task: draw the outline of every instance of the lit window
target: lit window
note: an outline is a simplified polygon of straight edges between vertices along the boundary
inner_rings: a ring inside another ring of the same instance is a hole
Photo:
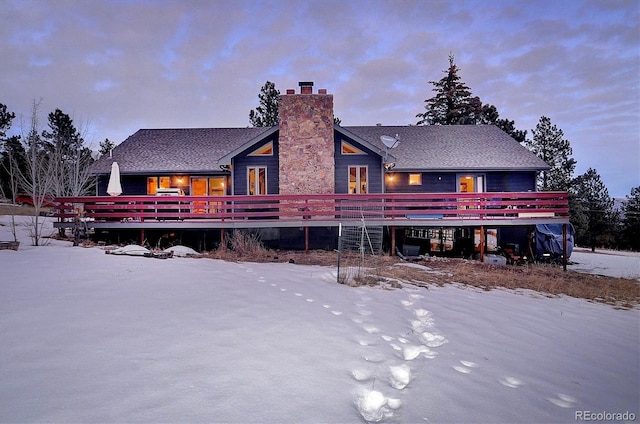
[[[422,174],[409,174],[409,185],[421,185],[422,183]]]
[[[409,174],[409,185],[421,185],[422,183],[422,174],[418,173],[419,174]]]
[[[250,195],[263,195],[267,194],[267,171],[266,167],[247,167],[248,174],[247,183],[248,183],[247,192]]]
[[[272,156],[273,154],[273,143],[272,141],[260,147],[248,155],[251,156]]]
[[[367,179],[368,170],[366,166],[349,166],[349,193],[354,194],[364,194],[368,192],[367,182],[368,178]]]
[[[171,177],[169,176],[163,176],[159,177],[159,188],[171,188]]]
[[[343,155],[364,155],[365,153],[361,150],[348,143],[344,141],[342,141],[341,146],[341,151]]]
[[[156,177],[148,177],[147,180],[147,194],[150,195],[154,195],[157,193],[158,183],[158,178]]]

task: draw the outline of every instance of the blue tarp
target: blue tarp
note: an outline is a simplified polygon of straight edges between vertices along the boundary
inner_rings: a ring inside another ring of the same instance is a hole
[[[561,256],[563,253],[563,224],[541,224],[536,225],[534,242],[535,240],[535,253],[539,257],[546,253],[556,256]],[[567,228],[567,259],[570,257],[574,246],[575,231],[572,225],[568,223]]]

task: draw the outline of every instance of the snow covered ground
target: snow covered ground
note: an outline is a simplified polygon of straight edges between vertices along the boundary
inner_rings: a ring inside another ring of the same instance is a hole
[[[575,422],[577,417],[640,417],[640,318],[638,309],[627,311],[568,297],[550,298],[534,292],[501,290],[487,292],[453,285],[423,289],[408,287],[392,291],[364,287],[352,288],[336,284],[333,268],[282,264],[233,263],[193,258],[154,259],[142,257],[105,255],[102,249],[74,247],[69,243],[54,241],[43,247],[32,247],[22,226],[20,251],[0,250],[0,422],[286,422],[307,423],[328,422]],[[7,217],[0,217],[0,240],[10,239]],[[585,259],[571,258],[587,269]]]

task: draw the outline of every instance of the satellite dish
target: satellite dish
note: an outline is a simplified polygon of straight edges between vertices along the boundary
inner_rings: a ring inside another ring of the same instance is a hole
[[[388,135],[383,135],[379,138],[385,146],[389,149],[396,147],[399,142],[399,141],[396,137],[386,136]]]

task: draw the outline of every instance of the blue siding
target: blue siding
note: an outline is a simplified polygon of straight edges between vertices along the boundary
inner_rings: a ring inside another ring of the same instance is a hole
[[[376,153],[366,148],[358,143],[339,134],[334,131],[335,163],[335,193],[348,193],[348,170],[349,166],[368,166],[368,193],[382,193],[382,157]],[[341,144],[343,140],[366,153],[363,155],[342,155]]]
[[[420,193],[449,192],[456,192],[457,188],[456,177],[456,173],[434,173],[422,172],[422,185],[409,185],[409,174],[414,174],[419,172],[389,172],[386,176],[386,192],[391,193]]]
[[[123,191],[123,195],[147,195],[146,184],[147,176],[143,175],[125,175],[121,175],[121,184]],[[98,191],[97,195],[102,196],[107,196],[107,188],[109,179],[109,175],[100,175],[98,178]]]
[[[436,173],[422,172],[422,185],[409,185],[409,172],[389,172],[385,178],[386,192],[391,193],[420,193],[443,192],[457,192],[457,173]],[[535,190],[535,172],[488,172],[484,173],[475,171],[470,174],[485,174],[485,191],[490,192],[523,192]]]
[[[486,191],[491,192],[520,192],[535,191],[536,187],[536,174],[534,170],[529,172],[495,172],[486,174]]]
[[[279,166],[278,153],[279,155],[277,132],[274,136],[270,137],[252,146],[245,151],[237,155],[233,160],[233,165],[232,169],[233,175],[233,195],[247,195],[247,168],[258,166],[267,168],[267,194],[279,194]],[[273,140],[273,156],[247,156],[252,152],[268,143]]]

